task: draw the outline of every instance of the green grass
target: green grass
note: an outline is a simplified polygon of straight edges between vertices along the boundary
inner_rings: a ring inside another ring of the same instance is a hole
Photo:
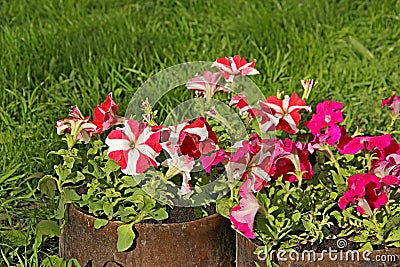
[[[353,129],[358,126],[368,134],[385,125],[380,107],[380,99],[399,91],[400,33],[400,1],[299,1],[234,1],[228,4],[223,1],[172,1],[84,0],[78,1],[24,0],[0,1],[0,231],[15,229],[23,231],[27,240],[26,244],[16,244],[0,234],[0,266],[35,265],[36,255],[40,258],[56,249],[54,241],[47,242],[37,254],[31,250],[36,220],[51,217],[51,201],[42,197],[36,189],[38,178],[51,171],[56,159],[46,153],[60,147],[60,140],[55,131],[55,122],[67,115],[69,106],[77,104],[85,115],[111,91],[124,110],[136,88],[158,71],[179,63],[201,60],[212,61],[218,57],[239,54],[249,59],[257,58],[256,67],[262,74],[252,78],[267,96],[283,89],[286,93],[301,92],[300,79],[315,78],[320,82],[312,94],[312,106],[325,98],[345,102],[347,114],[353,116],[349,123]],[[181,96],[177,95],[165,100],[162,106],[168,109],[181,100]]]

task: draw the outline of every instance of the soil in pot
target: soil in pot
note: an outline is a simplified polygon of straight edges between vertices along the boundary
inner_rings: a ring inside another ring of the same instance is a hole
[[[381,267],[385,266],[392,267],[396,267],[400,266],[400,248],[382,249],[364,252],[357,252],[358,245],[345,239],[339,239],[337,240],[331,240],[314,247],[310,246],[308,247],[296,248],[296,252],[289,253],[277,252],[272,253],[273,261],[283,267],[329,267],[333,266],[344,267]],[[236,242],[237,250],[237,267],[245,267],[256,266],[255,262],[262,267],[267,266],[264,259],[266,254],[255,255],[254,252],[259,245],[251,241],[238,233]]]
[[[218,214],[214,214],[198,220],[192,220],[195,212],[171,210],[171,214],[177,213],[181,215],[173,216],[169,220],[174,222],[161,224],[156,221],[151,221],[135,224],[134,229],[136,236],[135,243],[129,251],[123,252],[117,252],[117,227],[122,224],[118,222],[111,222],[106,226],[100,229],[94,229],[95,218],[80,211],[71,205],[69,209],[69,219],[60,238],[60,256],[67,259],[76,258],[82,266],[105,267],[111,266],[138,267],[159,267],[221,266],[228,267],[235,266],[235,234],[229,221]],[[175,222],[179,219],[187,222]]]

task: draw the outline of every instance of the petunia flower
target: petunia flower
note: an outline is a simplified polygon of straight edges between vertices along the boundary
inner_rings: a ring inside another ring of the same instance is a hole
[[[330,127],[340,122],[344,121],[344,119],[341,110],[343,108],[343,104],[339,102],[329,101],[327,100],[317,105],[315,114],[313,114],[312,118],[305,124],[311,131],[313,135],[319,134],[324,127]]]
[[[281,176],[283,176],[283,181],[295,182],[299,180],[296,174],[301,173],[303,180],[311,179],[314,173],[313,172],[312,166],[308,158],[309,153],[307,144],[303,144],[299,142],[293,142],[289,139],[285,139],[285,141],[277,140],[274,154],[273,163],[270,173],[275,181]]]
[[[106,100],[95,108],[94,111],[93,123],[97,126],[96,133],[100,134],[107,130],[113,126],[119,124],[123,124],[124,120],[124,118],[120,116],[119,117],[116,113],[118,109],[118,105],[113,101],[112,97],[112,93],[108,93]]]
[[[199,116],[192,124],[187,125],[183,127],[179,134],[179,139],[178,143],[182,154],[187,155],[194,158],[199,158],[202,154],[206,154],[214,150],[215,150],[215,146],[218,142],[217,136],[212,130],[211,126],[207,122],[204,117]]]
[[[241,186],[239,190],[239,194],[241,198],[238,205],[233,208],[230,213],[230,219],[234,226],[237,230],[242,232],[247,237],[253,239],[255,238],[253,231],[255,217],[260,207],[260,204],[251,191],[251,180],[246,180]]]
[[[273,154],[274,150],[275,140],[271,139],[267,140],[263,140],[256,134],[251,134],[249,140],[240,141],[234,144],[233,147],[236,151],[231,156],[228,162],[225,166],[227,172],[227,176],[230,180],[237,179],[245,179],[251,181],[251,189],[253,192],[257,192],[261,190],[263,186],[266,186],[268,181],[270,180],[269,171],[271,167]]]
[[[73,106],[69,112],[69,117],[62,120],[58,120],[56,124],[57,132],[58,136],[69,132],[73,136],[79,140],[83,141],[85,143],[89,142],[92,135],[96,133],[97,126],[90,121],[88,116],[84,117],[77,106]]]
[[[256,62],[255,58],[252,62],[247,63],[246,59],[242,58],[238,55],[234,55],[236,56],[227,58],[229,57],[218,58],[212,65],[212,67],[214,67],[218,68],[221,72],[224,78],[227,82],[233,82],[235,77],[238,76],[242,76],[255,75],[260,73],[255,69],[254,68]]]
[[[364,136],[350,137],[346,135],[345,131],[342,127],[342,133],[341,137],[337,146],[338,151],[343,154],[355,154],[364,149],[375,152],[375,156],[380,160],[384,160],[387,155],[400,152],[400,145],[392,138],[390,134],[386,134],[381,136]],[[376,160],[372,162],[374,165],[377,161]]]
[[[163,161],[162,165],[169,168],[168,169],[165,175],[166,179],[169,179],[177,175],[182,175],[182,184],[181,188],[178,192],[178,194],[183,195],[188,194],[191,190],[191,186],[189,181],[191,180],[190,172],[191,172],[195,163],[193,158],[186,155],[180,155],[177,153],[171,153],[171,157]]]
[[[382,109],[385,105],[389,106],[387,107],[392,110],[392,115],[395,116],[399,116],[398,118],[400,119],[400,96],[396,95],[394,95],[388,99],[382,99]]]
[[[242,115],[246,116],[250,115],[253,118],[257,117],[256,116],[256,112],[255,108],[249,105],[247,99],[245,95],[240,94],[238,95],[233,96],[229,104],[229,105],[239,109],[239,114]]]
[[[109,147],[108,152],[108,156],[112,159],[118,162],[122,172],[129,175],[137,175],[145,172],[150,166],[156,167],[160,164],[156,161],[156,157],[161,153],[162,148],[159,142],[160,137],[160,133],[152,131],[148,124],[140,122],[131,119],[124,122],[124,127],[111,131],[107,137],[105,142]]]
[[[388,199],[385,191],[381,190],[381,180],[376,176],[372,174],[357,174],[352,176],[348,180],[348,184],[349,190],[345,192],[343,197],[340,198],[338,204],[341,209],[344,210],[348,204],[353,203],[357,205],[357,211],[362,214],[372,215],[374,209],[378,210],[387,203]]]
[[[400,184],[400,155],[398,154],[391,154],[387,156],[385,160],[381,161],[378,162],[370,171],[370,173],[372,173],[381,179],[383,183],[390,187],[398,187]]]
[[[199,97],[203,97],[209,99],[213,97],[215,93],[220,92],[229,93],[230,91],[227,87],[222,85],[218,83],[220,79],[221,75],[221,73],[213,73],[209,71],[204,71],[201,75],[191,79],[187,82],[186,87],[190,90],[194,90],[197,96]]]
[[[200,158],[200,159],[205,171],[208,173],[210,173],[211,169],[211,167],[216,165],[224,161],[224,160],[228,160],[230,157],[230,153],[226,152],[224,149],[220,148],[220,149],[215,152],[214,152],[209,155],[202,155]]]
[[[283,130],[293,134],[299,131],[297,127],[301,118],[299,111],[302,110],[311,111],[311,107],[307,106],[306,105],[303,99],[299,98],[294,92],[290,98],[287,94],[283,100],[279,99],[275,96],[269,96],[265,102],[259,100],[259,104],[265,113],[270,113],[280,121],[276,126],[276,130]]]

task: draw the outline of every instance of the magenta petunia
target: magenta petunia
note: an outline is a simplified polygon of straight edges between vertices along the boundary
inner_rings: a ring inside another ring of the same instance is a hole
[[[244,76],[260,74],[254,67],[256,62],[255,58],[252,62],[247,62],[247,59],[241,58],[238,54],[233,57],[229,57],[218,58],[211,66],[218,68],[221,72],[225,80],[229,82],[233,82],[236,76]]]
[[[320,103],[316,106],[316,113],[312,117],[305,125],[312,131],[310,132],[315,135],[321,132],[324,127],[330,127],[344,121],[344,119],[341,110],[343,108],[343,104],[339,102],[329,101],[325,101]]]
[[[379,136],[366,136],[350,137],[346,135],[345,131],[342,127],[342,133],[341,137],[337,146],[338,151],[343,154],[355,154],[364,149],[374,152],[376,157],[382,160],[389,154],[398,153],[400,150],[400,145],[392,138],[390,134],[383,135]],[[377,161],[376,160],[372,162],[374,165]]]
[[[349,188],[339,200],[338,204],[341,209],[344,210],[348,204],[353,203],[357,205],[357,211],[362,214],[372,215],[374,209],[378,210],[387,203],[388,199],[386,194],[384,190],[381,190],[382,185],[381,183],[381,179],[373,174],[357,174],[352,176],[348,180],[348,186]]]
[[[112,159],[118,162],[122,172],[129,175],[137,175],[145,172],[150,166],[156,167],[160,164],[156,161],[156,157],[161,153],[162,148],[159,142],[160,136],[160,132],[154,132],[146,123],[140,122],[131,119],[124,122],[124,127],[111,131],[107,137],[105,143],[109,146],[108,151],[108,156]]]

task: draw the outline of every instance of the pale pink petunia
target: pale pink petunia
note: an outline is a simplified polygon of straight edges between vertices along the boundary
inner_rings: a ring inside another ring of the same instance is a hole
[[[114,125],[123,124],[124,120],[124,118],[120,116],[119,117],[116,113],[118,109],[118,105],[113,101],[112,97],[112,93],[109,93],[105,101],[94,109],[94,114],[93,123],[97,126],[96,133],[100,134],[109,129]]]
[[[270,114],[277,118],[279,121],[275,128],[278,130],[283,130],[293,134],[299,132],[297,127],[301,118],[299,111],[304,110],[311,112],[311,107],[307,106],[303,99],[299,98],[295,92],[290,97],[286,95],[283,100],[279,99],[275,96],[271,96],[267,98],[265,102],[263,101],[259,101],[259,105],[266,114]]]
[[[249,238],[254,239],[255,237],[253,230],[255,217],[260,207],[260,204],[251,191],[251,180],[246,180],[241,186],[239,192],[241,198],[238,205],[233,208],[230,213],[230,219],[234,226],[236,230],[243,232],[244,235]]]
[[[191,192],[191,187],[190,182],[191,178],[190,173],[192,170],[195,163],[193,158],[186,155],[178,155],[178,153],[172,153],[170,158],[166,159],[162,164],[163,166],[168,167],[168,169],[165,175],[166,179],[169,179],[177,175],[182,175],[182,184],[181,188],[178,192],[178,194],[183,195],[187,194]]]
[[[221,73],[213,73],[209,71],[203,71],[202,74],[196,77],[191,79],[187,82],[186,86],[189,90],[193,90],[195,91],[197,96],[202,97],[209,99],[210,99],[216,94],[214,93],[220,92],[229,93],[230,91],[227,87],[220,84],[219,82],[221,75]]]
[[[160,164],[156,161],[156,157],[161,153],[162,148],[159,142],[160,137],[160,133],[152,131],[150,127],[145,123],[139,122],[131,119],[124,122],[124,127],[111,131],[107,137],[105,142],[109,147],[108,152],[108,156],[112,159],[118,162],[122,172],[129,175],[137,175],[146,171],[151,166],[156,167]]]
[[[92,135],[96,133],[96,125],[89,120],[89,116],[84,117],[77,106],[75,106],[70,109],[69,113],[69,117],[62,120],[58,120],[56,124],[57,134],[60,135],[67,133],[67,132],[79,140],[83,141],[85,143],[89,142]]]
[[[255,75],[260,73],[254,67],[256,62],[255,58],[252,62],[247,62],[247,59],[241,58],[238,54],[233,57],[229,57],[218,58],[211,66],[218,68],[221,72],[226,81],[233,82],[236,76],[242,76]]]

